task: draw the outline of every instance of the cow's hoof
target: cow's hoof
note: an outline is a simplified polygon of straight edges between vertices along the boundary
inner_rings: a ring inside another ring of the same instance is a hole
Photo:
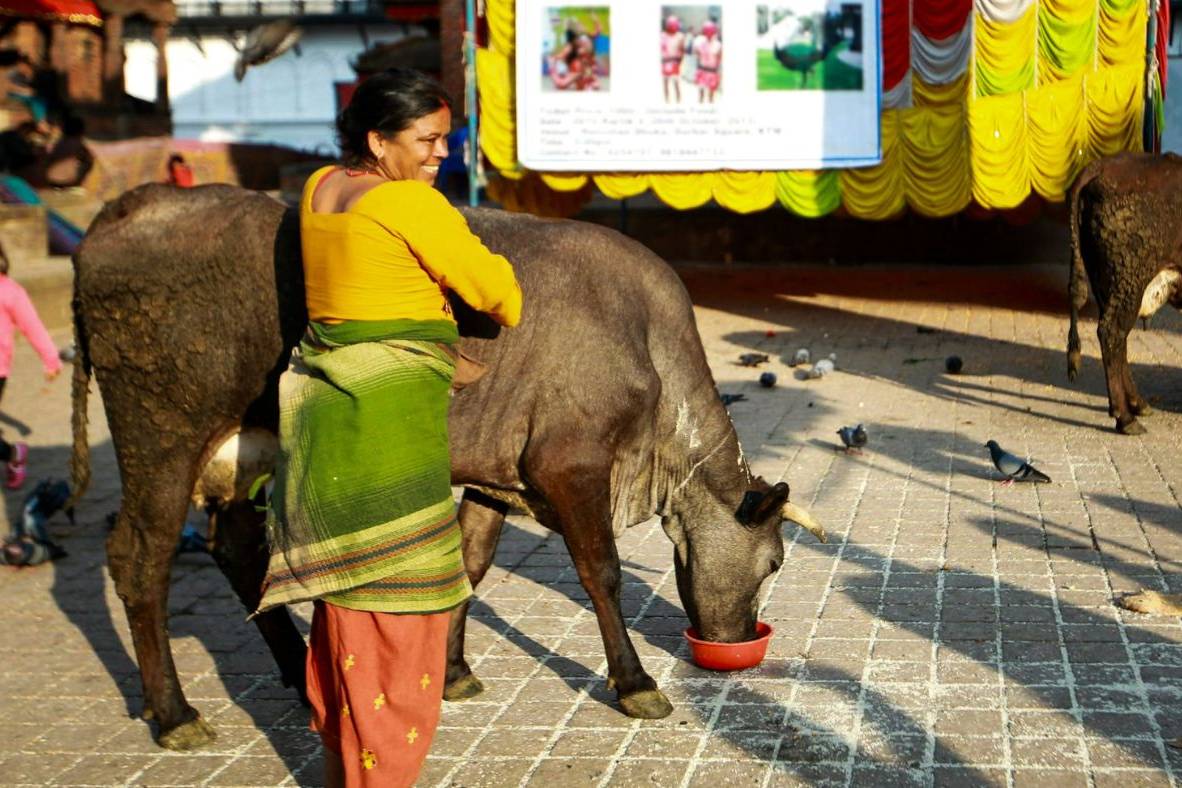
[[[217,737],[215,729],[199,716],[191,720],[161,733],[158,739],[158,744],[163,748],[175,751],[188,751],[200,748],[215,741]]]
[[[482,683],[474,674],[470,673],[445,686],[443,698],[450,702],[459,702],[473,698],[485,691]]]
[[[626,715],[633,718],[648,719],[659,719],[669,716],[673,710],[673,706],[659,689],[639,691],[619,698],[619,703]]]
[[[1146,429],[1135,420],[1137,419],[1133,419],[1125,423],[1117,422],[1117,429],[1118,433],[1126,435],[1142,435],[1147,433]]]
[[[1143,404],[1131,406],[1132,412],[1137,416],[1149,416],[1154,414],[1153,408],[1147,403],[1141,403]]]

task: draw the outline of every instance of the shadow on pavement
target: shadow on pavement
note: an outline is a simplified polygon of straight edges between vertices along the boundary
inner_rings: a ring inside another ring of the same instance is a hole
[[[174,562],[170,600],[170,638],[181,682],[189,700],[218,731],[220,739],[207,749],[212,753],[244,745],[231,737],[255,734],[237,726],[252,725],[262,731],[291,772],[303,766],[319,742],[310,734],[293,732],[307,727],[307,715],[292,690],[282,687],[275,664],[254,626],[245,621],[246,613],[208,554],[183,554]],[[51,597],[58,608],[84,638],[123,697],[127,715],[136,719],[142,713],[142,687],[122,606],[110,590],[105,548],[106,529],[105,514],[118,508],[118,477],[112,482],[97,482],[80,503],[76,526],[70,527],[60,512],[49,521],[51,533],[70,554],[49,567],[36,567],[21,571],[53,571]],[[60,477],[68,466],[70,447],[58,446],[35,451],[36,469],[54,468]],[[110,441],[91,448],[92,467],[114,462]],[[6,498],[10,518],[18,515],[23,494]],[[229,708],[215,702],[220,698],[230,698]],[[214,679],[220,687],[204,686],[207,679]]]

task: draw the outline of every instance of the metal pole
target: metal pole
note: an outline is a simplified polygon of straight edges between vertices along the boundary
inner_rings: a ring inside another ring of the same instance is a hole
[[[1158,153],[1158,144],[1155,106],[1154,102],[1155,90],[1155,73],[1157,69],[1156,48],[1158,7],[1160,2],[1168,2],[1168,0],[1150,0],[1147,30],[1147,41],[1144,100],[1142,110],[1143,149],[1148,152]]]
[[[465,53],[465,81],[468,129],[468,174],[469,206],[479,205],[478,164],[479,151],[478,138],[476,71],[475,67],[476,49],[475,37],[476,27],[476,0],[465,0],[466,12]]]

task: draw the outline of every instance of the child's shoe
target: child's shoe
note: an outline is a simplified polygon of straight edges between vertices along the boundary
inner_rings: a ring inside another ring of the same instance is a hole
[[[27,476],[28,445],[23,442],[17,442],[12,445],[12,455],[6,466],[6,477],[5,486],[9,489],[19,489],[23,484]]]

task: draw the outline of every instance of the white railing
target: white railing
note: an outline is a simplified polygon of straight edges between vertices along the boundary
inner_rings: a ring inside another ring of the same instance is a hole
[[[352,16],[381,14],[382,9],[380,3],[369,0],[180,0],[176,4],[179,17],[186,18],[263,16],[268,17],[285,17],[313,15],[345,15]]]

